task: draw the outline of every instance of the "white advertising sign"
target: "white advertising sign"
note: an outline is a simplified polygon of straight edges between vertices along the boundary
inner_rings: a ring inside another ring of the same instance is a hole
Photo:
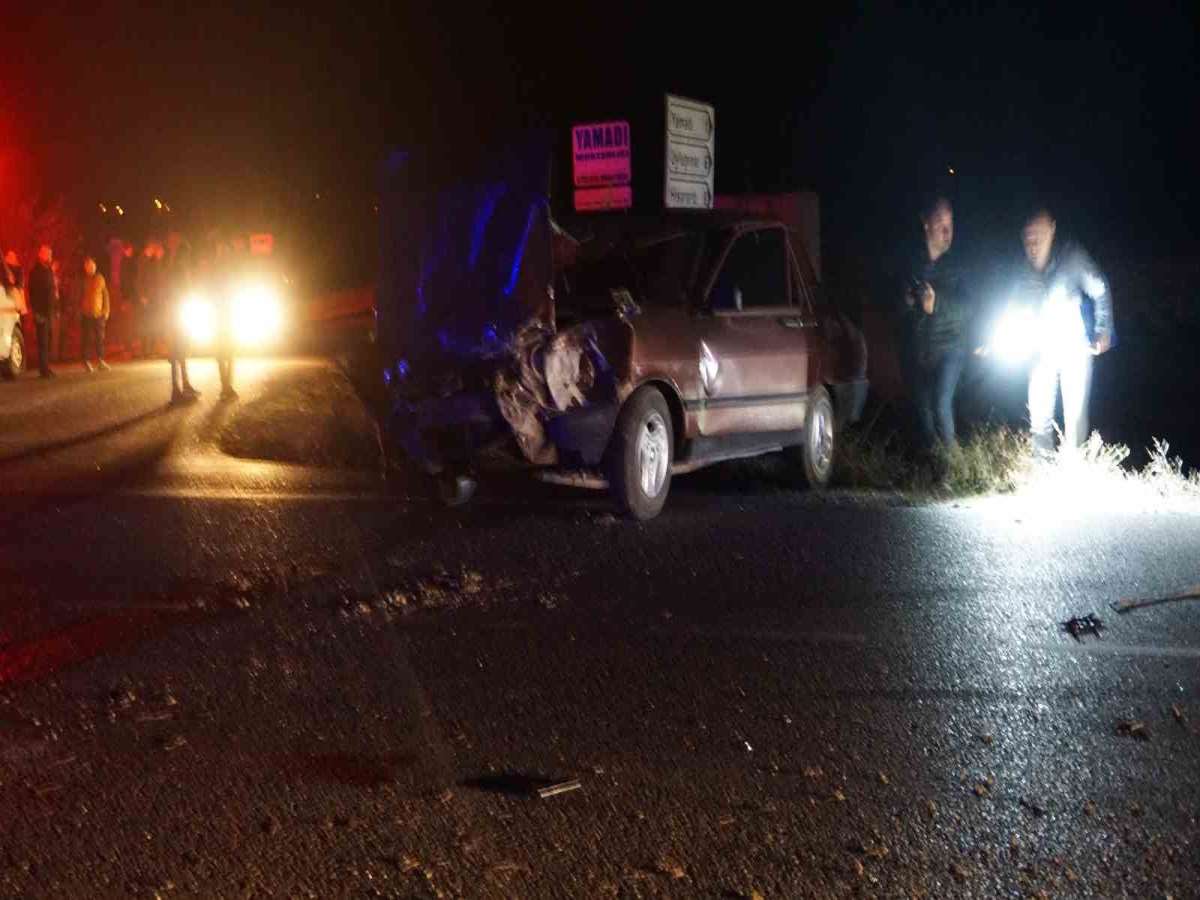
[[[714,197],[715,149],[715,111],[714,106],[667,94],[666,101],[666,145],[664,203],[667,208],[712,208]]]

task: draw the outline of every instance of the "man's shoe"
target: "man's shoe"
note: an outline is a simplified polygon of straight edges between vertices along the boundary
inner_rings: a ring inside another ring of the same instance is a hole
[[[90,362],[85,360],[83,363],[84,368],[88,373],[92,373],[95,371],[94,368]]]
[[[56,377],[55,373],[48,369],[40,373],[40,377],[48,379]]]
[[[186,384],[183,389],[183,394],[190,398],[196,398],[200,396],[200,392],[189,384]]]
[[[238,399],[239,395],[233,388],[227,388],[222,390],[220,397],[223,400],[231,401]]]
[[[111,367],[103,360],[99,360],[98,365],[99,369],[103,371],[109,371]]]

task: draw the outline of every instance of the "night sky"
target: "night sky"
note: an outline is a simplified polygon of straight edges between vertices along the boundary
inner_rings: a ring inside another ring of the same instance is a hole
[[[667,90],[715,103],[718,117],[718,191],[820,189],[831,239],[843,245],[871,245],[911,222],[913,198],[922,190],[945,185],[950,166],[976,206],[999,212],[1017,196],[1050,200],[1095,242],[1166,252],[1193,248],[1200,221],[1196,166],[1200,47],[1190,5],[1159,5],[1112,13],[1098,6],[1025,11],[959,4],[918,14],[881,4],[862,12],[813,13],[791,4],[787,15],[759,4],[725,5],[706,15],[699,6],[613,3],[560,4],[555,12],[517,4],[397,4],[372,8],[332,5],[295,13],[249,7],[138,12],[122,4],[100,4],[85,16],[43,5],[6,13],[0,158],[0,187],[36,171],[47,189],[91,209],[99,199],[146,205],[157,194],[211,218],[297,204],[317,193],[368,204],[386,147],[489,141],[514,126],[567,123],[656,103]]]

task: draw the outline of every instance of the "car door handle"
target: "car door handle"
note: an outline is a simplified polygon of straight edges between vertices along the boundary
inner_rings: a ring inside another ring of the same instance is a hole
[[[787,317],[779,320],[784,327],[793,328],[808,328],[813,327],[817,324],[816,320],[806,319],[799,317]]]

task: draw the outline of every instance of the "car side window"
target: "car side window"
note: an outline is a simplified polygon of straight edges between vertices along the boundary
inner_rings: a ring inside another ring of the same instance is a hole
[[[738,237],[727,255],[710,293],[712,309],[720,311],[741,311],[759,308],[789,306],[790,302],[787,268],[790,263],[782,229],[769,228],[745,233]]]

